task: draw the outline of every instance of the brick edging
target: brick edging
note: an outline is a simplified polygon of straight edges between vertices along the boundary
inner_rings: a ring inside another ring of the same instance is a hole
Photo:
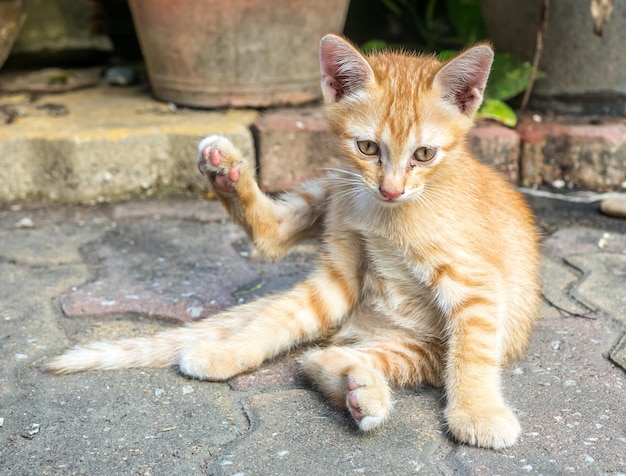
[[[562,190],[581,189],[599,192],[622,191],[626,188],[626,120],[614,119],[593,123],[561,118],[557,121],[543,118],[539,122],[531,116],[522,116],[516,130],[494,123],[479,123],[469,134],[470,147],[479,158],[501,172],[510,183],[527,187],[550,188]],[[331,134],[318,107],[295,109],[278,109],[267,112],[252,124],[261,186],[266,192],[278,192],[292,188],[299,182],[315,173],[319,167],[333,167],[337,161],[332,157]]]

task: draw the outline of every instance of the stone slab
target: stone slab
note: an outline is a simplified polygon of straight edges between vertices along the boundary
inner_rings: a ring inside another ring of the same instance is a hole
[[[522,437],[514,447],[496,452],[461,446],[456,447],[448,462],[457,474],[477,475],[493,474],[620,474],[626,471],[626,454],[623,450],[626,440],[626,417],[623,410],[626,403],[626,381],[624,372],[610,363],[604,355],[613,345],[619,333],[604,321],[562,317],[555,319],[541,319],[537,325],[527,355],[504,375],[503,386],[511,404],[516,408],[522,424]]]
[[[112,224],[102,237],[84,246],[81,251],[94,270],[94,280],[75,286],[60,297],[61,307],[66,315],[76,317],[100,317],[133,314],[177,321],[186,321],[206,317],[237,302],[236,292],[257,278],[257,274],[232,246],[233,242],[244,238],[244,233],[232,223],[222,223],[221,205],[216,202],[204,201],[204,208],[213,212],[206,212],[205,218],[214,216],[218,222],[200,223],[194,219],[201,214],[180,204],[154,208],[153,204],[115,207],[114,215],[122,219]]]
[[[0,126],[0,147],[4,153],[0,157],[0,203],[30,200],[40,200],[69,203],[91,203],[160,194],[181,194],[206,190],[208,186],[194,165],[199,139],[209,134],[225,134],[239,147],[254,166],[254,143],[248,126],[258,117],[255,111],[248,110],[212,112],[172,108],[151,98],[149,92],[139,87],[119,88],[99,87],[70,92],[55,96],[44,96],[32,102],[25,96],[21,103],[12,106],[20,111],[15,121]],[[49,110],[64,110],[64,115],[50,115]]]
[[[171,371],[125,371],[122,379],[112,373],[104,372],[71,376],[61,379],[48,375],[42,376],[38,368],[21,366],[19,370],[20,394],[24,407],[3,405],[4,424],[1,429],[0,461],[7,474],[137,474],[187,474],[202,473],[207,460],[223,446],[247,431],[247,423],[241,411],[230,398],[227,384],[207,385],[201,382],[171,378]]]
[[[438,394],[432,390],[397,392],[396,397],[396,411],[388,426],[370,435],[362,435],[352,427],[346,415],[330,406],[310,390],[294,389],[281,392],[275,392],[253,395],[245,400],[244,407],[250,422],[250,431],[247,435],[225,448],[221,458],[210,467],[211,474],[305,474],[316,475],[339,474],[408,474],[421,471],[427,474],[439,474],[438,465],[450,451],[452,444],[441,432],[439,421],[436,416]]]
[[[610,359],[617,365],[626,371],[626,334],[610,353]]]
[[[626,254],[626,233],[613,232],[609,232],[599,229],[575,227],[562,230],[558,230],[543,241],[543,250],[550,255],[564,257],[570,255],[578,255],[598,253],[607,253]]]
[[[446,437],[443,426],[441,393],[428,388],[398,390],[394,393],[395,409],[387,426],[369,436],[358,433],[344,412],[334,408],[300,379],[296,369],[298,352],[278,359],[249,374],[218,384],[188,380],[173,369],[96,372],[57,378],[41,372],[42,362],[73,344],[145,334],[168,328],[168,324],[127,312],[115,317],[97,313],[98,319],[67,318],[61,311],[61,297],[73,292],[85,292],[97,280],[105,277],[121,296],[129,283],[139,289],[161,279],[177,278],[170,291],[162,285],[165,297],[179,294],[180,277],[190,271],[193,285],[206,286],[208,267],[218,259],[247,267],[261,287],[243,295],[244,300],[283,289],[298,281],[312,265],[312,253],[300,250],[278,264],[250,258],[249,243],[234,236],[214,201],[167,200],[92,207],[0,207],[0,360],[0,468],[10,468],[9,474],[199,474],[369,474],[523,474],[625,474],[626,376],[619,362],[624,348],[624,326],[616,297],[621,293],[625,234],[598,228],[563,228],[544,241],[544,294],[566,306],[574,296],[603,310],[595,319],[573,317],[545,303],[526,356],[504,372],[502,385],[507,400],[515,407],[522,425],[522,437],[515,447],[497,452],[458,445]],[[33,228],[15,227],[25,216],[33,222]],[[589,223],[605,223],[587,210]],[[602,285],[593,274],[606,275]],[[564,216],[555,205],[555,218]],[[231,289],[222,282],[224,295]],[[160,296],[153,289],[150,300]]]
[[[555,260],[568,269],[571,276],[578,275],[576,279],[569,282],[565,291],[560,292],[561,296],[568,295],[569,304],[578,303],[570,309],[587,308],[582,314],[593,317],[600,315],[626,324],[626,234],[586,228],[573,228],[558,231],[544,241],[544,253],[548,255],[546,261]],[[548,281],[544,279],[548,284],[548,294],[562,288],[552,280]],[[563,278],[566,273],[562,271],[555,273]]]
[[[563,313],[572,316],[580,316],[591,314],[592,310],[588,307],[576,300],[571,294],[573,289],[578,283],[583,273],[568,264],[563,258],[557,258],[549,256],[543,256],[541,264],[541,277],[543,282],[542,291],[543,300],[550,305],[550,308],[544,316],[555,317],[561,316]]]

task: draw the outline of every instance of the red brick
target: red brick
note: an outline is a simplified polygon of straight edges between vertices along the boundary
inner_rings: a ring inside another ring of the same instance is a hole
[[[303,180],[313,176],[325,167],[337,167],[337,162],[333,150],[334,137],[327,125],[319,108],[307,108],[303,109],[280,109],[265,114],[251,126],[255,138],[257,158],[259,169],[259,182],[262,189],[267,192],[277,192],[292,189]]]
[[[626,182],[626,120],[606,120],[599,124],[581,123],[580,121],[567,123],[562,118],[559,122],[553,121],[536,122],[526,117],[520,121],[518,128],[522,141],[521,178],[522,185],[529,187],[555,186],[567,189],[582,189],[600,192],[622,189],[622,184]]]
[[[483,162],[491,166],[502,174],[506,180],[513,184],[517,184],[519,179],[520,141],[519,135],[516,131],[498,124],[490,123],[480,123],[469,133],[469,141],[470,147],[474,154]]]
[[[303,180],[315,175],[321,168],[338,166],[333,147],[334,139],[319,108],[306,109],[281,109],[268,113],[256,121],[252,126],[256,144],[256,149],[259,168],[259,180],[261,188],[268,192],[276,192],[291,189]],[[476,127],[470,134],[470,145],[475,154],[486,163],[498,170],[512,183],[517,183],[518,179],[520,145],[519,136],[514,130],[495,124],[483,124]]]

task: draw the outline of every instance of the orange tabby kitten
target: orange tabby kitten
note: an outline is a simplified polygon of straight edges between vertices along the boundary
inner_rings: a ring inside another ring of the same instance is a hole
[[[507,361],[520,356],[527,344],[538,303],[538,250],[532,215],[520,195],[469,154],[465,142],[475,111],[480,106],[493,56],[490,46],[478,45],[443,64],[431,56],[385,52],[365,56],[343,38],[327,34],[320,43],[322,82],[327,118],[339,141],[344,167],[275,200],[262,194],[240,152],[224,137],[210,135],[199,144],[198,167],[211,181],[222,203],[264,254],[277,259],[302,239],[314,237],[321,241],[319,263],[308,279],[288,291],[234,308],[214,317],[150,337],[89,345],[71,350],[49,362],[46,368],[58,374],[95,369],[177,365],[186,376],[217,382],[250,370],[295,346],[324,341],[330,345],[306,352],[302,369],[328,398],[349,412],[360,429],[367,431],[381,426],[392,412],[391,386],[429,384],[446,390],[445,420],[450,433],[459,441],[495,449],[513,445],[520,432],[519,422],[501,394],[500,369]]]

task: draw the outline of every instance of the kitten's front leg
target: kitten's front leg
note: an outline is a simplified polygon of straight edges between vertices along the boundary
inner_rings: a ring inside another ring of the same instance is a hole
[[[484,297],[467,298],[450,317],[449,336],[445,376],[445,383],[447,402],[445,417],[450,433],[461,442],[488,448],[499,449],[511,446],[515,443],[521,431],[519,423],[511,408],[507,406],[502,395],[500,383],[500,370],[501,360],[499,324],[496,317],[497,305]]]
[[[214,135],[207,137],[200,142],[197,162],[199,170],[207,176],[217,195],[232,217],[246,232],[261,252],[269,257],[276,258],[285,254],[290,248],[303,239],[318,237],[321,232],[321,223],[325,210],[327,194],[327,181],[321,180],[305,183],[297,191],[281,196],[281,200],[273,200],[260,190],[247,163],[238,149],[226,137]]]

